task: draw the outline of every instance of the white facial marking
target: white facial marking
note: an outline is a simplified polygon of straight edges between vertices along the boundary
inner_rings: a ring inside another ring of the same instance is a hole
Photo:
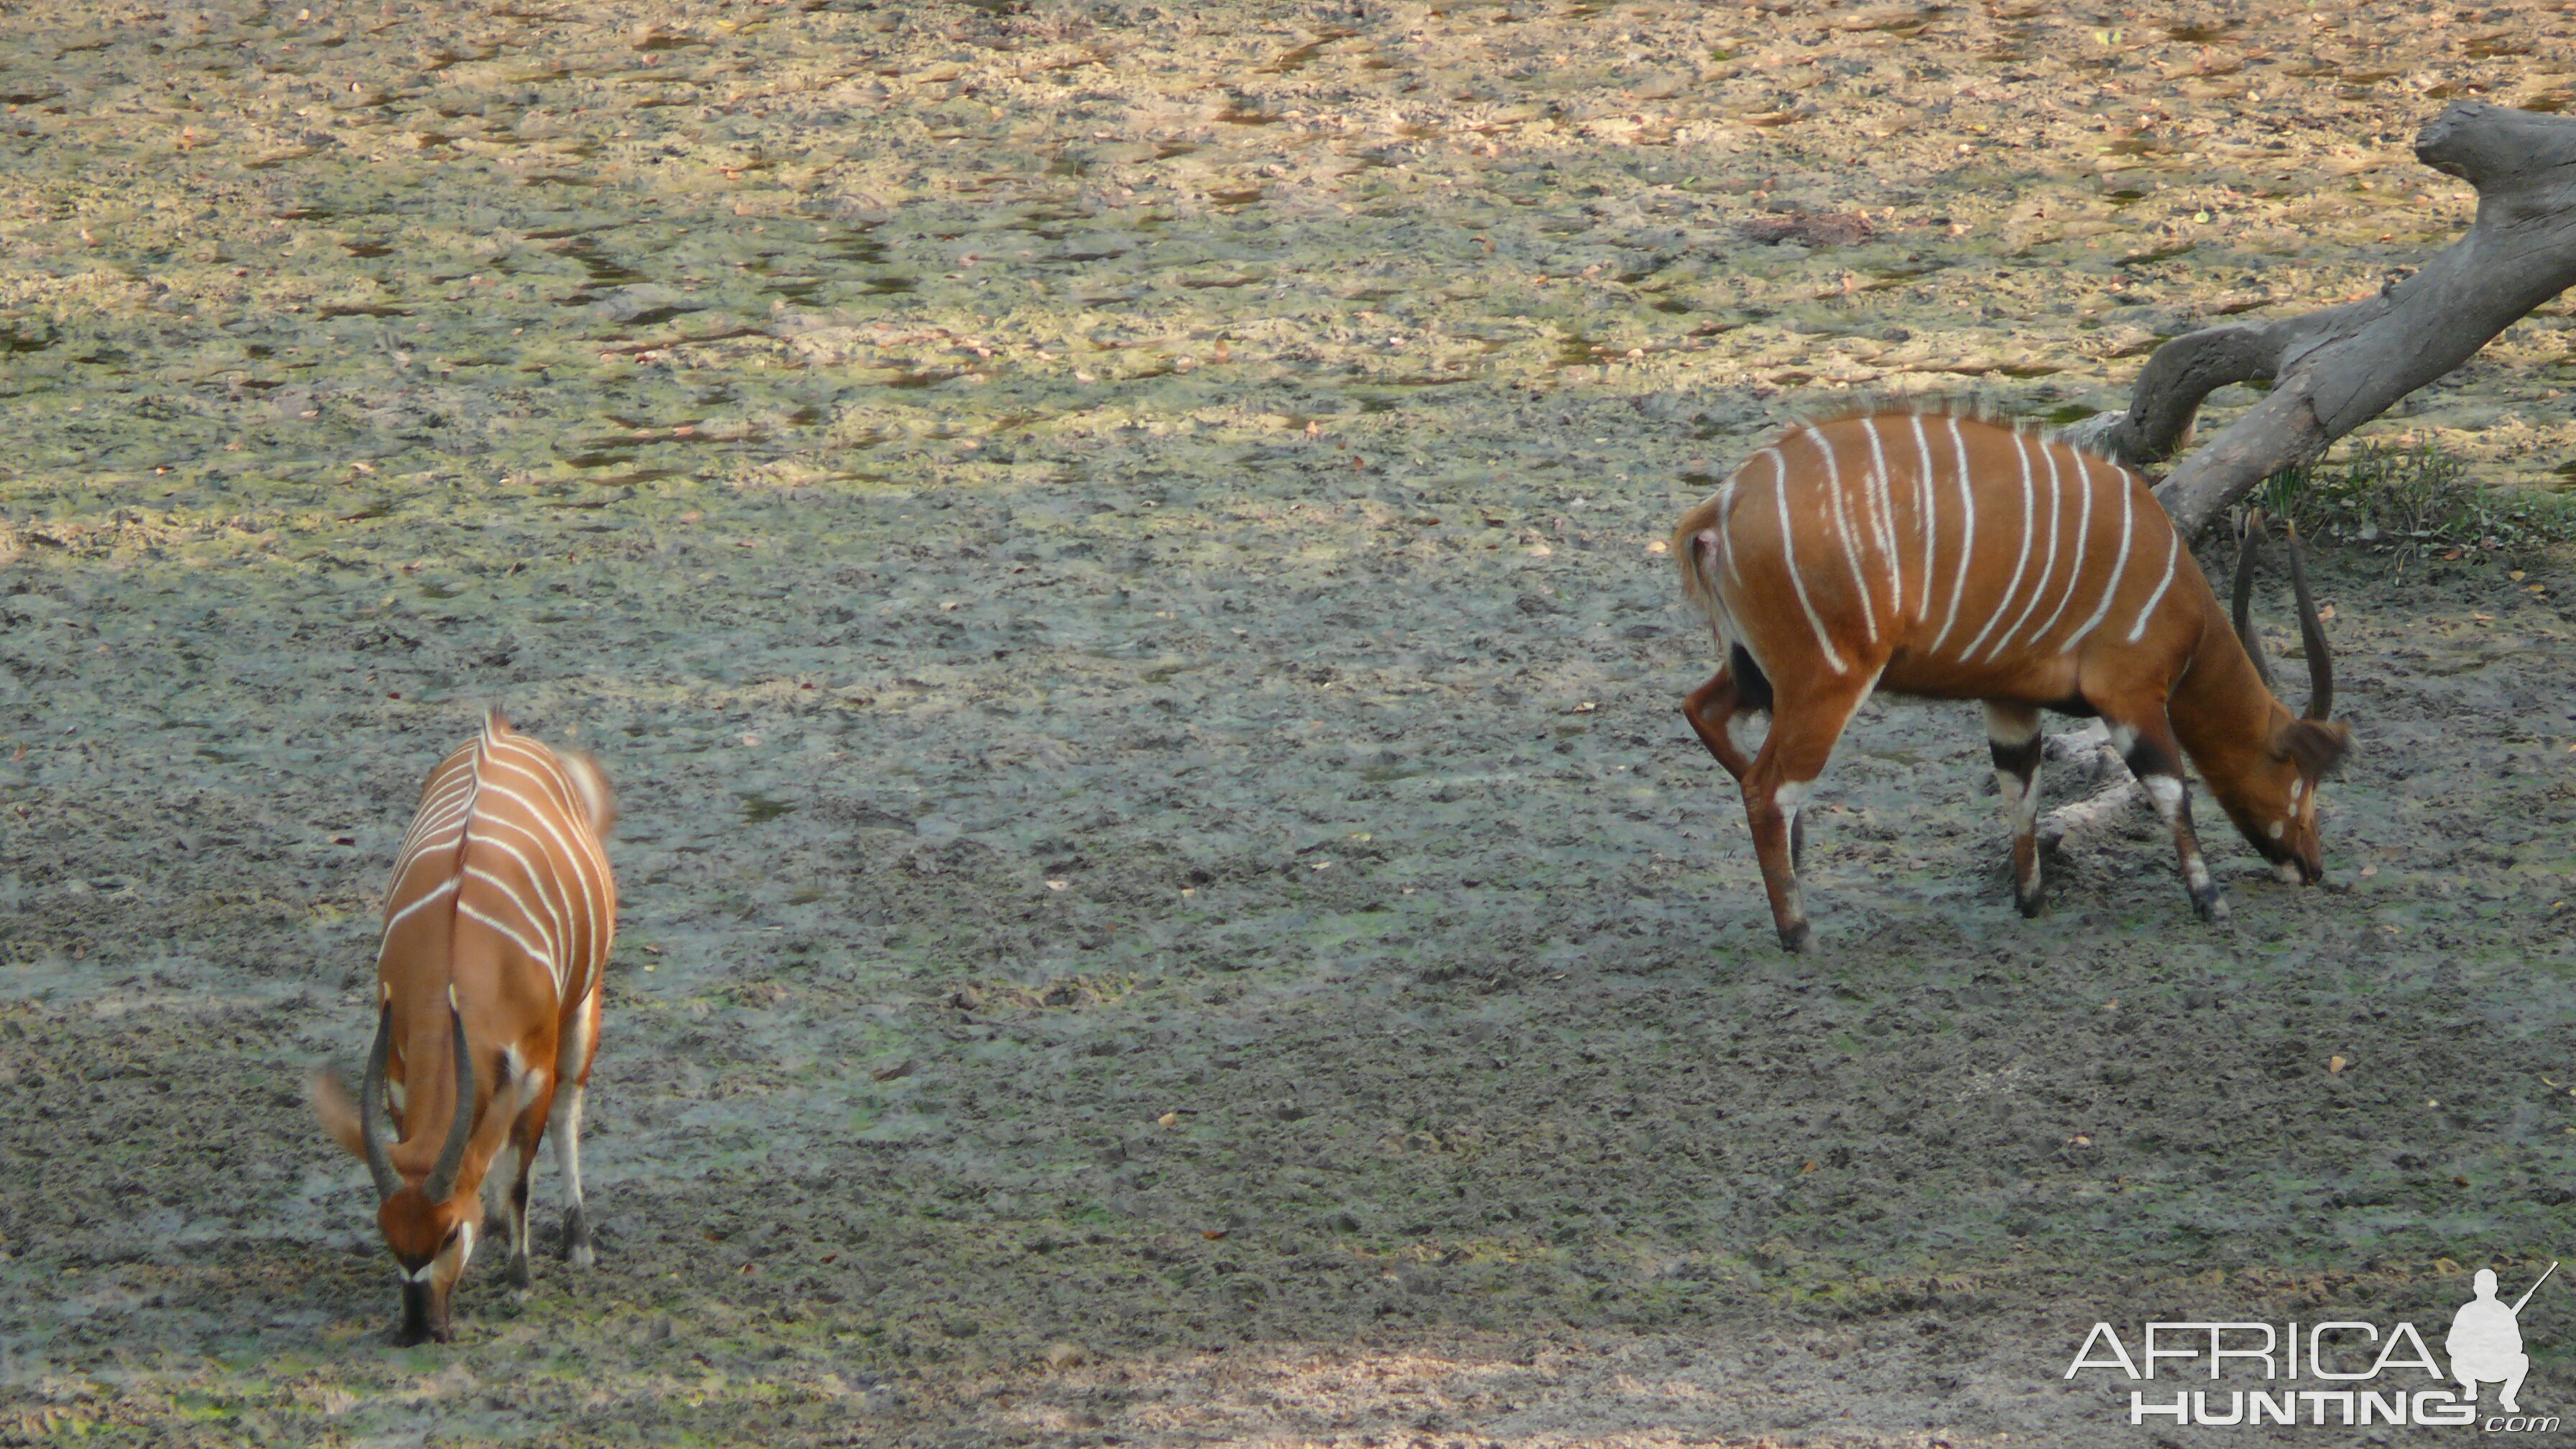
[[[2273,868],[2276,879],[2285,884],[2297,885],[2303,883],[2304,879],[2302,872],[2295,862],[2285,861],[2276,863]]]

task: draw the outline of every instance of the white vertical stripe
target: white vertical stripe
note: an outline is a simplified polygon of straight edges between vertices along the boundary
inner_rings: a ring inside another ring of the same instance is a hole
[[[2079,489],[2082,503],[2075,538],[2075,548],[2065,589],[2056,607],[2034,632],[2027,643],[2035,647],[2048,636],[2071,602],[2084,575],[2084,562],[2089,555],[2090,543],[2089,530],[2094,491],[2088,462],[2080,452],[2068,449],[2079,470]]]
[[[1854,587],[1859,596],[1867,638],[1874,644],[1877,639],[1874,600],[1861,564],[1851,527],[1838,462],[1830,445],[1812,426],[1802,430],[1820,451],[1827,473],[1827,487],[1834,524]]]
[[[2062,650],[2069,652],[2103,620],[2121,584],[2131,549],[2135,494],[2135,486],[2126,474],[2115,470],[2115,481],[2121,492],[2122,516],[2120,539],[2115,560],[2106,574],[2102,596],[2095,611],[2068,639]]]
[[[1763,457],[1770,457],[1777,468],[1785,468],[1785,461],[1775,448],[1765,448],[1746,461],[1726,482],[1721,489],[1721,504],[1718,520],[1718,529],[1726,559],[1728,576],[1739,585],[1744,582],[1739,558],[1732,544],[1733,498],[1738,481]]]
[[[1834,646],[1805,586],[1795,555],[1795,533],[1786,490],[1785,456],[1771,449],[1771,455],[1775,464],[1774,493],[1779,515],[1782,554],[1793,589],[1828,665],[1837,673],[1847,672],[1847,666]]]
[[[2063,506],[2061,478],[2055,457],[2043,440],[2038,450],[2047,467],[2051,508],[2047,533],[2048,545],[2042,572],[2032,580],[2032,592],[2021,612],[1996,640],[1987,657],[1989,662],[2001,657],[2015,634],[2034,612],[2044,596],[2060,550],[2060,528]],[[2023,446],[2021,433],[2016,431],[2016,447]]]
[[[2155,589],[2140,610],[2132,629],[2127,636],[2128,642],[2135,643],[2141,639],[2143,632],[2174,577],[2179,551],[2179,534],[2168,525],[2169,550],[2162,577]]]
[[[2034,507],[2033,478],[2029,455],[2021,434],[2016,430],[2011,435],[2021,466],[2021,505],[2022,537],[2015,569],[1995,609],[1984,626],[1961,653],[1962,660],[1971,659],[2009,607],[2025,574],[2034,530]]]
[[[1917,619],[1927,619],[1931,608],[1933,580],[1935,534],[1933,517],[1932,462],[1920,412],[1911,416],[1912,431],[1918,450],[1918,470],[1916,476],[1916,526],[1921,538],[1922,559],[1920,573],[1922,579],[1923,599]]]
[[[1962,531],[1954,566],[1954,586],[1943,625],[1928,651],[1936,654],[1956,622],[1966,581],[1974,558],[1976,511],[1967,453],[1957,417],[1953,414],[1948,420],[1948,429],[1954,450],[1954,476],[1959,490],[1962,515]]]
[[[1867,482],[1876,528],[1876,541],[1891,582],[1891,624],[1902,620],[1904,603],[1904,585],[1896,541],[1894,513],[1884,451],[1875,416],[1861,419],[1870,443],[1872,466]]]
[[[486,926],[517,944],[531,959],[545,966],[556,981],[559,995],[561,988],[561,978],[550,955],[539,944],[523,938],[513,925],[485,914],[460,899],[457,905],[458,914]]]
[[[441,883],[407,905],[389,914],[385,922],[383,934],[387,936],[406,919],[429,904],[444,899],[456,889],[457,882],[452,878]]]

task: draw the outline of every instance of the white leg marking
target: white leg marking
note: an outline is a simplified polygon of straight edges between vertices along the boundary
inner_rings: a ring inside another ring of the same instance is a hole
[[[1948,430],[1953,446],[1954,477],[1959,491],[1963,520],[1952,593],[1943,625],[1929,649],[1935,655],[1956,622],[1966,582],[1974,557],[1976,510],[1964,441],[1955,415],[1948,419]]]
[[[2109,738],[2115,749],[2125,760],[2134,747],[2138,737],[2137,731],[2124,725],[2110,724],[2107,731]]]
[[[2005,812],[2017,836],[2031,833],[2037,818],[2040,800],[2036,764],[2026,787],[2020,775],[1999,766],[1995,770]],[[1989,703],[1985,707],[1987,732],[1991,744],[2003,749],[2026,745],[2041,734],[2041,720],[2036,712]]]
[[[488,1215],[507,1216],[509,1205],[507,1184],[515,1180],[518,1153],[515,1141],[505,1139],[500,1151],[496,1153],[487,1170],[482,1183],[482,1195]],[[523,1226],[514,1216],[510,1220],[514,1232]]]
[[[2174,577],[2179,553],[2179,534],[2168,525],[2165,530],[2168,536],[2168,555],[2160,581],[2139,612],[2126,640],[2132,643],[2138,642]]]
[[[1877,639],[1874,597],[1860,560],[1857,544],[1851,529],[1848,506],[1838,462],[1830,445],[1813,427],[1802,430],[1821,453],[1827,472],[1827,490],[1831,501],[1833,521],[1855,590],[1858,595],[1867,637],[1874,644]]]
[[[1986,707],[1987,731],[1991,742],[2008,747],[2025,744],[2041,732],[2041,724],[2035,713],[2027,714],[2020,710],[1989,703]]]
[[[2022,505],[2021,510],[2022,536],[2015,569],[1997,605],[1984,626],[1961,653],[1961,659],[1972,659],[2011,604],[2025,574],[2034,532],[2035,502],[2031,462],[2024,439],[2017,431],[2011,437],[2020,460]]]
[[[2131,550],[2136,484],[2124,472],[2115,474],[2115,483],[2121,494],[2122,515],[2119,545],[2113,564],[2106,574],[2101,598],[2095,610],[2067,640],[2063,650],[2070,652],[2104,619],[2120,587]]]
[[[1785,487],[1786,469],[1784,457],[1774,450],[1771,454],[1775,465],[1774,492],[1782,538],[1782,554],[1793,589],[1828,665],[1836,674],[1848,672],[1848,667],[1834,646],[1805,586],[1795,555],[1795,533]]]
[[[2177,821],[2185,796],[2185,787],[2178,778],[2162,774],[2149,774],[2143,782],[2161,818],[2170,826]]]
[[[2013,635],[2035,610],[2044,595],[2059,553],[2060,525],[2063,509],[2062,485],[2054,453],[2043,442],[2038,450],[2047,465],[2049,486],[2050,510],[2047,534],[2048,548],[2041,573],[2032,581],[2032,594],[2022,610],[1996,640],[1987,657],[1989,662],[2000,657],[2009,645]]]
[[[577,1214],[582,1212],[584,1204],[580,1173],[579,1140],[585,1089],[576,1084],[571,1085],[558,1128],[553,1138],[555,1156],[560,1174],[564,1181],[570,1212]],[[578,1245],[572,1250],[571,1259],[575,1266],[586,1268],[595,1264],[595,1252],[589,1245]]]

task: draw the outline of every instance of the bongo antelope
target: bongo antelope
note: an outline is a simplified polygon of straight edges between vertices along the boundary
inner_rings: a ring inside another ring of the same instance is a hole
[[[378,1224],[398,1265],[403,1305],[399,1343],[450,1339],[449,1301],[486,1220],[483,1195],[506,1183],[511,1284],[529,1285],[527,1206],[534,1154],[557,1107],[562,1108],[554,1151],[570,1197],[564,1224],[564,1256],[586,1268],[594,1258],[579,1182],[579,1131],[584,1089],[598,1037],[601,975],[614,933],[615,891],[602,843],[614,821],[613,797],[595,762],[575,751],[557,751],[513,730],[495,709],[477,737],[452,752],[430,776],[397,858],[384,909],[376,1032],[357,1104],[328,1070],[313,1079],[313,1103],[327,1130],[368,1166],[379,1199]],[[398,1131],[387,1140],[388,1106]]]
[[[2139,476],[2064,444],[1985,421],[1939,414],[1878,413],[1794,427],[1757,453],[1679,523],[1671,543],[1689,602],[1709,620],[1724,664],[1683,706],[1693,730],[1739,784],[1780,940],[1789,951],[1804,950],[1810,931],[1796,872],[1803,835],[1799,811],[1849,718],[1873,690],[1985,702],[1991,753],[2013,829],[2016,903],[2030,916],[2042,903],[2037,826],[2041,708],[2099,718],[2171,831],[2192,903],[2205,920],[2227,912],[2195,838],[2183,768],[2187,754],[2228,816],[2286,882],[2321,880],[2316,788],[2349,748],[2348,727],[2327,720],[2333,690],[2327,646],[2292,539],[2292,575],[2313,688],[2304,718],[2275,699],[2245,618],[2256,537],[2249,531],[2231,629],[2193,556]],[[1749,759],[1726,729],[1737,710],[1769,711],[1770,733]]]

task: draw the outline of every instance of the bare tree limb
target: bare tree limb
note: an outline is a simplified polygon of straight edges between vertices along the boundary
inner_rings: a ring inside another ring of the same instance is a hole
[[[2402,397],[2450,372],[2508,326],[2576,283],[2576,119],[2470,102],[2452,105],[2418,132],[2417,159],[2478,188],[2479,208],[2469,231],[2408,278],[2391,282],[2375,297],[2278,322],[2212,328],[2177,338],[2158,349],[2140,374],[2128,412],[2089,420],[2069,431],[2070,439],[2137,466],[2162,460],[2179,444],[2207,393],[2229,383],[2272,379],[2277,384],[2263,401],[2185,459],[2155,490],[2178,528],[2188,539],[2272,473],[2316,460],[2334,441],[2379,415]]]
[[[2576,120],[2473,102],[2452,105],[2418,132],[2415,154],[2424,164],[2473,184],[2480,197],[2470,231],[2408,278],[2391,280],[2376,296],[2282,321],[2205,329],[2169,341],[2152,355],[2135,384],[2128,412],[2085,420],[2065,432],[2069,440],[2136,466],[2160,462],[2180,446],[2207,394],[2231,383],[2274,380],[2266,399],[2192,453],[2155,490],[2177,529],[2189,540],[2271,474],[2316,460],[2332,444],[2405,396],[2456,368],[2508,326],[2576,283]],[[2070,734],[2049,742],[2108,782],[2090,797],[2050,812],[2038,829],[2048,845],[2122,816],[2139,796],[2132,782],[2107,775],[2110,746]]]

